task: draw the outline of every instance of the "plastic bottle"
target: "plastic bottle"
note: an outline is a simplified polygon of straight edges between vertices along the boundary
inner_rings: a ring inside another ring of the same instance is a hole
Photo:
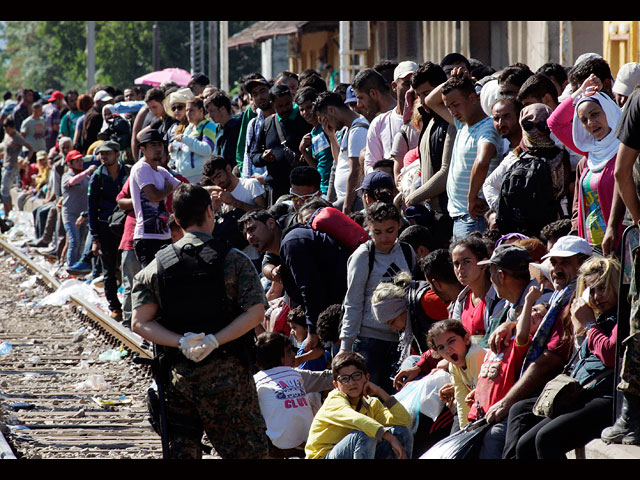
[[[12,349],[12,345],[9,343],[4,341],[0,343],[0,355],[4,355],[8,354],[11,350]]]

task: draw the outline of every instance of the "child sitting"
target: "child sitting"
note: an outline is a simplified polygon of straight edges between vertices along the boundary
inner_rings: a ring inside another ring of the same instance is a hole
[[[305,448],[306,458],[328,458],[332,459],[361,458],[396,458],[404,459],[411,454],[413,439],[412,433],[407,427],[412,420],[404,407],[380,387],[370,382],[363,355],[346,350],[338,353],[334,358],[332,364],[333,383],[335,387],[330,393],[315,417],[311,426]]]
[[[266,332],[258,336],[256,343],[256,362],[260,371],[254,375],[254,379],[258,395],[261,412],[267,426],[267,435],[271,444],[279,449],[299,448],[299,456],[303,456],[302,446],[306,440],[314,415],[304,387],[304,380],[301,372],[293,369],[294,351],[290,339],[280,333]]]
[[[454,384],[445,385],[440,391],[440,398],[446,403],[455,400],[459,425],[460,429],[467,425],[470,406],[465,399],[476,386],[477,380],[486,351],[485,349],[475,344],[471,345],[470,334],[459,320],[448,319],[434,323],[429,330],[427,340],[429,347],[441,357],[448,362],[448,369]]]
[[[306,321],[304,309],[299,306],[288,312],[287,319],[291,332],[299,347],[294,362],[294,366],[303,369],[315,371],[323,370],[326,368],[330,358],[330,353],[325,350],[322,346],[318,346],[305,353],[305,347],[308,331],[308,327]]]

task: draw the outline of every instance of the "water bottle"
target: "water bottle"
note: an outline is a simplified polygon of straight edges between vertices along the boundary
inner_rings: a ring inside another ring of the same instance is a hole
[[[9,343],[4,341],[0,343],[0,355],[4,355],[8,354],[11,350],[12,349],[12,345]]]

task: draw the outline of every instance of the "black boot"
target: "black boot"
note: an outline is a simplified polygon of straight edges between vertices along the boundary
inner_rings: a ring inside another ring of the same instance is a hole
[[[625,392],[621,412],[614,425],[603,430],[601,434],[601,440],[608,444],[612,443],[630,445],[640,445],[640,397]]]

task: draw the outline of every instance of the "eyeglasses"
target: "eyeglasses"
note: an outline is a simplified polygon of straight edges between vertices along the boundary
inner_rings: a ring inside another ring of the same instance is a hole
[[[361,372],[355,372],[349,375],[341,375],[336,378],[336,379],[339,383],[344,385],[345,384],[349,383],[351,381],[357,381],[361,380],[364,374]]]
[[[175,112],[175,111],[182,110],[186,107],[185,106],[184,104],[176,104],[171,107],[171,110]]]
[[[301,195],[294,193],[290,188],[290,192],[291,198],[294,201],[302,200],[306,200],[311,198],[317,195],[320,191],[321,190],[318,190],[310,194],[302,195]]]

